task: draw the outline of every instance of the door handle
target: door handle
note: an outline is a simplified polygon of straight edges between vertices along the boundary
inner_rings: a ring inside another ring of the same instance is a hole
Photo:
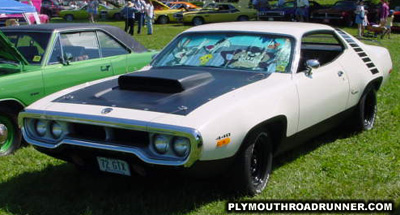
[[[340,77],[342,77],[344,73],[343,71],[340,71],[336,74]]]
[[[101,66],[101,70],[102,72],[106,71],[110,71],[109,70],[111,66],[112,65],[104,65],[106,66]]]

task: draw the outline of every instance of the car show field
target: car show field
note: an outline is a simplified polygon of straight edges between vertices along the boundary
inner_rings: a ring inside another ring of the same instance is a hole
[[[37,152],[30,146],[24,147],[11,156],[0,157],[0,214],[145,214],[225,214],[227,201],[256,200],[319,199],[334,199],[393,200],[395,204],[395,214],[400,214],[400,176],[398,171],[400,167],[400,103],[400,77],[399,73],[400,41],[400,34],[392,34],[392,39],[382,39],[378,43],[371,41],[362,41],[368,44],[382,46],[389,50],[393,63],[393,68],[388,82],[377,94],[377,102],[378,113],[374,129],[357,134],[344,125],[338,127],[276,158],[272,167],[273,171],[265,191],[254,197],[235,196],[221,187],[221,180],[228,180],[222,177],[204,180],[190,178],[180,175],[165,173],[144,178],[136,175],[129,177],[101,174],[84,169],[78,170],[72,165]],[[155,34],[151,36],[135,34],[134,38],[149,49],[161,49],[171,41],[176,35],[190,27],[174,24],[155,25]],[[341,28],[352,35],[356,35],[356,28]],[[123,22],[101,22],[122,28]]]

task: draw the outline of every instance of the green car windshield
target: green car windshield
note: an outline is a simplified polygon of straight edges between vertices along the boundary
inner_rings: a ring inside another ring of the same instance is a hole
[[[28,32],[14,32],[6,31],[3,32],[14,45],[18,50],[30,64],[41,64],[51,35],[50,33]]]
[[[201,34],[185,34],[176,39],[162,52],[156,57],[152,65],[154,67],[175,67],[180,66],[203,67],[210,67],[251,71],[270,73],[277,72],[289,72],[293,46],[293,42],[289,37],[263,34],[256,34],[252,35],[246,34],[216,33]]]

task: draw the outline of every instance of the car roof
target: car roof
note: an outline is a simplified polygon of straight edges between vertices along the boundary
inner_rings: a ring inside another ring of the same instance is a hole
[[[333,28],[327,25],[311,23],[289,22],[281,22],[273,21],[275,22],[267,21],[248,21],[246,22],[230,22],[211,24],[202,25],[188,29],[184,32],[197,32],[206,31],[217,32],[219,31],[224,32],[228,31],[235,32],[262,33],[267,33],[280,34],[291,35],[299,40],[304,33],[320,30],[334,30]]]
[[[109,25],[96,24],[80,23],[63,23],[57,24],[51,23],[53,24],[30,25],[12,26],[4,27],[0,27],[0,30],[5,32],[20,31],[24,32],[28,31],[41,32],[46,32],[51,33],[55,31],[68,31],[72,30],[76,31],[83,30],[102,30],[112,35],[125,45],[132,49],[136,52],[144,52],[148,50],[132,37],[117,27]]]

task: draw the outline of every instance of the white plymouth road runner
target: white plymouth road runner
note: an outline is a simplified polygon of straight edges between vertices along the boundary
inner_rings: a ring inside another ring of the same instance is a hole
[[[137,174],[144,175],[149,171],[161,168],[204,174],[227,172],[236,190],[252,195],[259,193],[265,188],[272,168],[272,160],[274,156],[336,125],[344,119],[349,117],[357,130],[368,130],[373,127],[376,115],[376,92],[387,79],[393,65],[387,49],[364,44],[342,30],[319,24],[272,22],[240,22],[206,25],[192,28],[180,34],[156,56],[147,68],[137,72],[92,82],[67,89],[49,96],[33,104],[20,114],[19,121],[25,140],[42,152],[81,166],[95,167],[102,171],[126,175]]]

